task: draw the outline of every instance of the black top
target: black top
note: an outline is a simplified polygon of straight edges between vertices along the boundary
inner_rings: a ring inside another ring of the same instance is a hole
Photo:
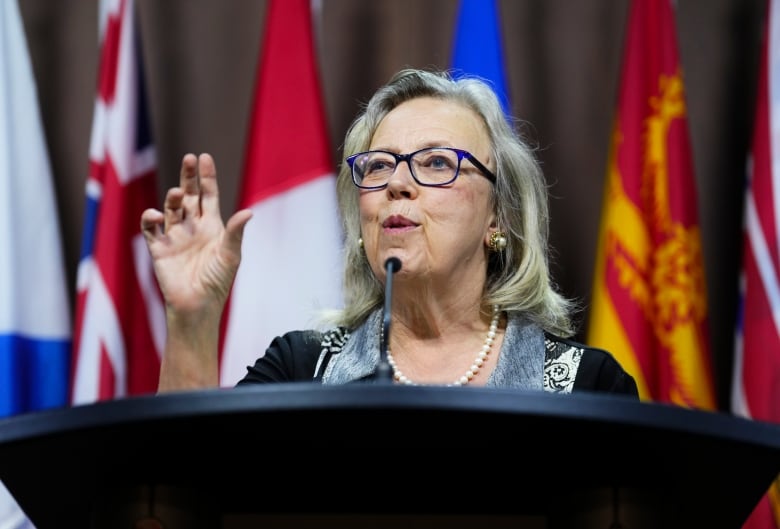
[[[314,381],[320,380],[325,365],[332,355],[340,351],[340,343],[332,338],[332,333],[312,331],[292,331],[274,339],[262,357],[258,358],[253,366],[249,366],[245,377],[239,381],[237,385],[243,385],[260,383]],[[566,352],[577,351],[579,359],[571,391],[591,391],[623,394],[639,398],[636,384],[632,376],[628,374],[609,352],[545,333],[545,379],[552,378],[553,384],[545,380],[545,390],[555,392],[559,391],[554,385],[554,375],[549,371],[555,369],[555,362],[564,357]],[[317,361],[323,351],[326,355],[317,373]]]

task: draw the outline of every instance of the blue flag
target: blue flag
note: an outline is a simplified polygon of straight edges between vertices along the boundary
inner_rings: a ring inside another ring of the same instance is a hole
[[[31,63],[17,1],[0,2],[0,135],[0,419],[13,415],[66,405],[68,401],[69,357],[71,338],[70,307],[68,299],[58,215],[51,168],[44,135]],[[25,529],[33,527],[4,485],[0,482],[0,528]]]
[[[498,8],[498,0],[461,0],[456,26],[451,68],[456,77],[464,75],[476,75],[491,83],[498,96],[506,114],[512,113],[509,97],[509,87],[505,71],[503,45]]]
[[[0,98],[0,417],[68,404],[69,357],[71,336],[70,305],[68,299],[59,222],[51,169],[38,105],[37,92],[18,5],[15,1],[0,2]]]

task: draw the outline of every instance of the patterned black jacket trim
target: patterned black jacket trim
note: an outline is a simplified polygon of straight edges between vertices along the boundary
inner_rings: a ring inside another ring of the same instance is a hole
[[[571,393],[584,349],[557,340],[552,335],[545,335],[544,390],[553,393]],[[321,353],[314,375],[314,379],[320,379],[325,367],[333,354],[338,354],[349,339],[350,335],[349,330],[343,327],[337,327],[323,333],[321,344]]]

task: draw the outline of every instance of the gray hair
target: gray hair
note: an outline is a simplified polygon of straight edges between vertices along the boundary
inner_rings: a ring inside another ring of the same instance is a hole
[[[548,248],[549,218],[546,183],[540,166],[530,146],[524,142],[507,117],[494,91],[484,80],[474,77],[453,78],[449,73],[404,68],[376,92],[348,129],[343,147],[345,155],[368,150],[373,136],[383,118],[401,103],[420,97],[431,97],[456,102],[472,110],[484,120],[496,166],[497,181],[494,186],[492,199],[495,206],[499,229],[506,233],[507,243],[505,250],[490,253],[483,301],[485,305],[498,304],[503,310],[519,312],[542,328],[563,337],[571,336],[574,332],[570,316],[575,304],[557,292],[550,275]],[[360,245],[360,220],[358,190],[352,181],[349,164],[341,163],[337,185],[339,208],[345,236],[344,259],[344,308],[330,316],[332,322],[352,328],[362,323],[369,314],[383,304],[383,285],[373,274],[365,254]]]

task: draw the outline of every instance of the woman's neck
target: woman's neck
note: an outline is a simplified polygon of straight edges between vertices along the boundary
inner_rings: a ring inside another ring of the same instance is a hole
[[[473,382],[484,382],[495,364],[503,335],[504,322],[499,319],[495,329],[490,330],[494,319],[493,308],[481,307],[477,304],[442,307],[418,303],[403,304],[403,310],[394,310],[388,346],[395,364],[396,373],[401,372],[410,380],[420,383],[444,383],[451,384],[465,376],[478,363]],[[480,359],[483,350],[485,355]]]

